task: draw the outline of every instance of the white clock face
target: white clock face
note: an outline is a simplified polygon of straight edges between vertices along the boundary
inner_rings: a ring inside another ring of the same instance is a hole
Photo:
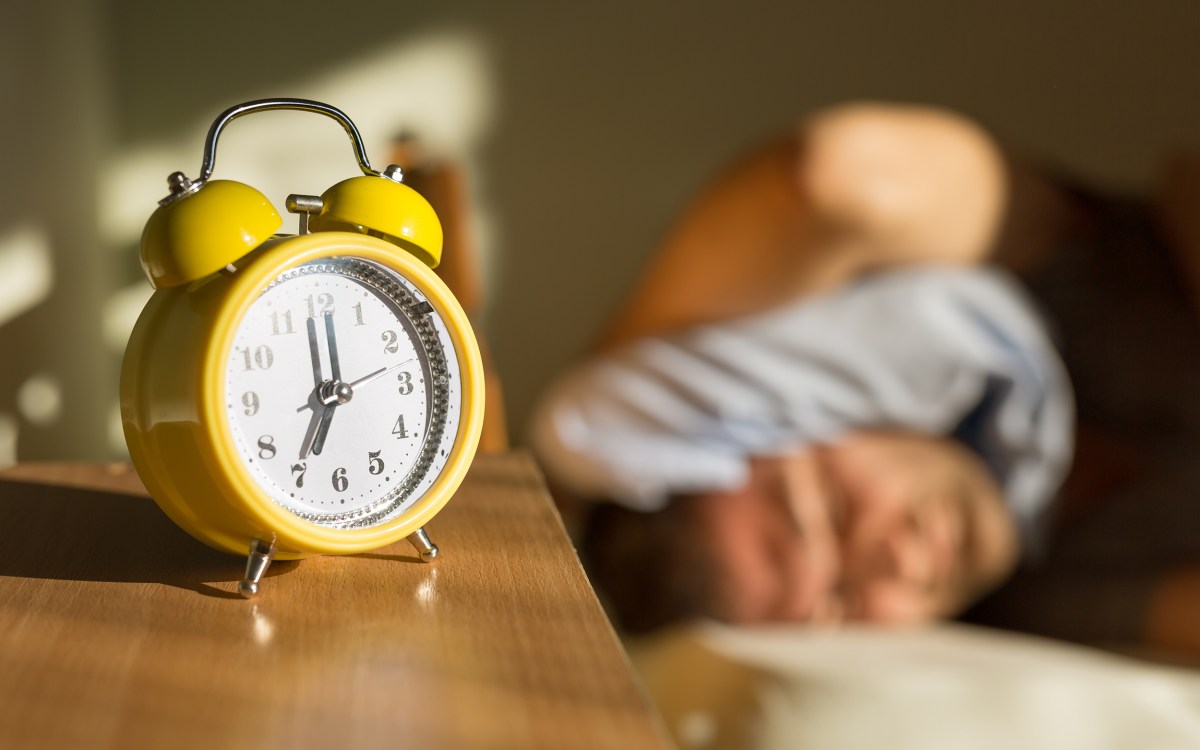
[[[238,324],[226,365],[225,404],[236,452],[260,487],[278,504],[313,523],[339,528],[371,526],[392,519],[412,505],[430,486],[446,464],[459,427],[461,384],[457,355],[442,318],[416,286],[398,274],[370,261],[344,257],[311,262],[283,273],[265,289]]]

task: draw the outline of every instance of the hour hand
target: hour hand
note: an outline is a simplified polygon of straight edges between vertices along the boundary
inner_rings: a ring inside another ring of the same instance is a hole
[[[319,388],[323,380],[319,353],[318,338],[315,319],[311,317],[307,319],[307,329],[314,383],[314,388]]]
[[[312,453],[321,453],[315,447],[316,438],[322,421],[329,409],[321,404],[314,396],[310,400],[310,404],[303,408],[313,408],[313,413],[301,444],[299,457],[302,462]]]
[[[319,418],[319,424],[316,429],[314,439],[311,448],[312,453],[318,455],[322,452],[328,433],[334,411],[334,406],[324,406]],[[318,418],[314,412],[314,420]]]

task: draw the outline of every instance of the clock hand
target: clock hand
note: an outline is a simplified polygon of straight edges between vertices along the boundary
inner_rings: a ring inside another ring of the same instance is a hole
[[[313,453],[318,455],[322,452],[336,407],[349,400],[353,391],[341,381],[333,314],[333,312],[324,314],[325,325],[332,380],[329,386],[322,384],[318,389],[318,398],[324,406],[311,449]]]
[[[320,414],[319,421],[311,448],[313,454],[317,455],[321,454],[328,434],[329,427],[331,423],[334,411],[334,406],[326,406]],[[316,413],[313,418],[316,419]]]
[[[315,439],[320,421],[324,415],[326,408],[322,405],[318,405],[313,411],[313,416],[311,418],[301,445],[299,457],[301,461],[305,460],[312,451],[313,453]]]
[[[314,381],[314,388],[318,388],[323,380],[322,376],[315,319],[307,318],[307,329]]]
[[[317,389],[317,400],[323,407],[318,427],[311,446],[312,453],[319,455],[322,452],[335,407],[349,402],[353,397],[355,389],[376,380],[393,371],[412,362],[416,358],[411,358],[402,362],[378,370],[350,383],[335,380],[324,383]],[[314,421],[317,416],[314,410]]]
[[[333,314],[325,313],[324,319],[331,370],[331,381],[322,380],[315,320],[310,317],[307,322],[315,385],[313,396],[306,405],[299,408],[298,412],[306,408],[313,408],[313,414],[301,446],[300,459],[304,460],[311,454],[318,455],[322,453],[336,407],[349,401],[352,397],[354,388],[371,382],[413,361],[413,358],[387,368],[382,368],[351,383],[343,383],[340,378],[340,361],[338,356]]]
[[[313,409],[313,415],[301,447],[301,460],[311,453],[319,455],[322,451],[335,407],[347,403],[353,395],[352,385],[336,381],[324,381],[310,396],[307,404],[297,409],[297,413],[307,409]]]
[[[327,340],[331,369],[331,379],[335,382],[341,381],[339,360],[334,326],[333,313],[325,313],[324,316]]]
[[[296,409],[297,413],[313,408],[313,402],[321,404],[323,399],[333,400],[333,405],[341,405],[351,400],[354,390],[378,379],[394,371],[399,368],[416,361],[414,357],[385,368],[381,368],[363,377],[349,383],[336,383],[330,380],[328,385],[322,382],[314,392],[316,398],[310,397],[309,402]]]
[[[314,381],[314,390],[310,395],[307,403],[298,412],[306,408],[313,408],[313,416],[309,423],[301,445],[299,458],[302,463],[313,450],[319,424],[326,410],[319,400],[319,392],[323,380],[319,352],[318,338],[315,319],[310,317],[306,320],[310,354]]]
[[[359,379],[348,383],[352,389],[356,389],[388,374],[403,366],[415,361],[414,357],[386,368],[382,368]]]

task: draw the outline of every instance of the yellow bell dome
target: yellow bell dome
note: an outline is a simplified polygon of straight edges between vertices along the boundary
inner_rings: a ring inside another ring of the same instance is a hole
[[[322,193],[322,210],[312,218],[309,224],[311,231],[351,231],[378,237],[408,250],[432,268],[439,264],[443,245],[443,233],[440,221],[428,201],[413,189],[388,177],[364,175],[343,180]]]
[[[262,192],[242,183],[228,180],[207,181],[192,192],[170,198],[154,212],[146,224],[141,240],[141,263],[154,288],[159,289],[183,285],[207,276],[236,261],[271,237],[282,226],[282,218]]]

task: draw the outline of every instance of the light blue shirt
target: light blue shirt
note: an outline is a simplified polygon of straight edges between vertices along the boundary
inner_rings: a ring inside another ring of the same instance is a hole
[[[960,438],[982,457],[997,477],[1029,551],[1039,547],[1048,506],[1065,475],[1073,450],[1074,406],[1068,378],[1042,322],[1022,289],[1004,272],[989,268],[919,267],[877,274],[837,291],[756,316],[697,327],[674,335],[648,338],[575,368],[551,388],[533,417],[532,446],[550,476],[574,492],[648,510],[660,508],[671,495],[737,488],[748,479],[748,459],[833,440],[853,428],[899,428]]]

